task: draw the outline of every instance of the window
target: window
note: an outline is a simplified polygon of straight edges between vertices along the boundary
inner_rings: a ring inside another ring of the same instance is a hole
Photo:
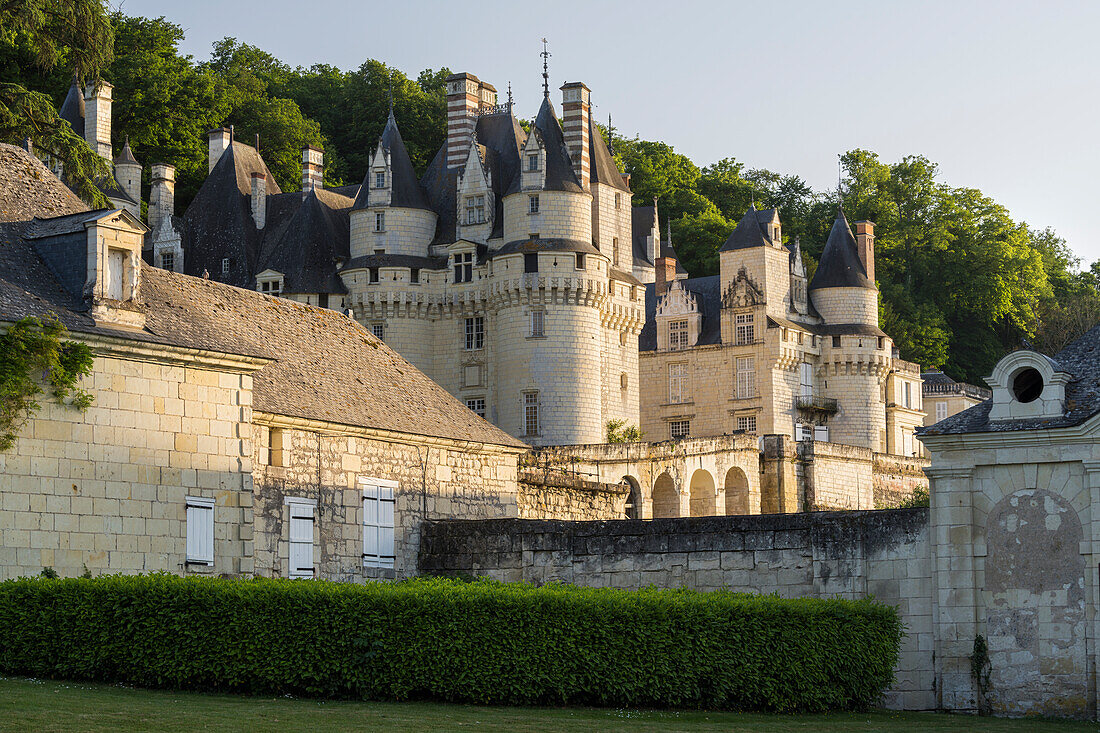
[[[619,265],[619,240],[616,236],[613,240],[612,253],[613,263],[614,267]]]
[[[363,565],[369,567],[390,568],[394,567],[395,552],[394,531],[394,516],[396,483],[377,479],[360,478],[359,483],[363,490]]]
[[[385,188],[386,184],[386,177],[384,171],[379,171],[375,173],[375,188],[380,189]]]
[[[947,403],[943,401],[936,403],[935,409],[936,421],[938,422],[946,419],[947,415]]]
[[[289,510],[289,552],[288,575],[293,578],[314,578],[313,542],[314,536],[314,519],[315,501],[288,497],[284,500]]]
[[[539,212],[539,195],[530,195],[529,198],[529,213],[534,214]]]
[[[841,348],[841,336],[832,336],[832,348]]]
[[[736,359],[737,381],[737,399],[747,399],[755,397],[755,358],[751,357],[741,357]]]
[[[620,332],[620,346],[627,347],[628,339],[628,334],[625,332]]]
[[[622,372],[620,376],[620,388],[623,390],[627,390],[629,386],[629,378],[627,372]]]
[[[902,429],[902,454],[908,456],[913,454],[913,436],[912,432]]]
[[[752,313],[745,313],[735,315],[735,344],[740,345],[754,343],[754,319]]]
[[[116,300],[122,300],[124,291],[126,251],[111,248],[108,252],[108,263],[107,297]]]
[[[380,340],[384,340],[384,334],[385,328],[383,322],[376,322],[372,323],[370,327],[372,334]]]
[[[261,292],[268,295],[277,296],[281,295],[281,290],[282,280],[273,280],[271,281],[265,281],[261,282]]]
[[[545,337],[545,311],[541,310],[534,310],[530,312],[530,337]]]
[[[829,442],[829,429],[827,425],[817,425],[813,427],[813,441]]]
[[[473,253],[460,253],[454,255],[454,269],[455,283],[470,282],[472,277]]]
[[[798,333],[797,331],[797,342],[799,345],[803,344],[804,336],[803,332],[799,331]]]
[[[524,393],[524,414],[525,434],[529,436],[537,436],[539,433],[539,417],[538,392],[533,391]]]
[[[684,349],[688,347],[688,321],[684,319],[669,322],[669,350],[675,350]]]
[[[472,411],[480,417],[485,418],[486,415],[485,398],[472,398],[466,400],[466,407]]]
[[[584,253],[575,253],[575,269],[580,270],[586,270],[586,258]]]
[[[161,256],[161,268],[170,271],[174,271],[174,253],[170,252],[164,252]]]
[[[484,344],[484,318],[480,316],[465,318],[465,350],[475,350],[482,349]]]
[[[617,210],[621,208],[621,194],[616,192],[614,199],[614,208]]]
[[[884,338],[882,337],[878,337],[877,342],[877,348],[880,350],[884,349]]]
[[[912,408],[911,399],[911,383],[907,381],[902,383],[902,394],[904,407],[908,408]]]
[[[378,267],[368,267],[368,279],[369,283],[376,283],[380,282],[379,269]]]
[[[385,231],[385,212],[375,212],[375,225],[374,232],[381,232]]]
[[[670,421],[669,426],[669,430],[670,438],[675,439],[680,439],[688,437],[690,432],[690,420],[680,420],[678,421]]]
[[[813,426],[805,424],[800,422],[796,422],[795,427],[795,441],[813,440]]]
[[[419,276],[420,272],[419,268],[410,268],[410,282],[414,284],[420,284]]]
[[[221,273],[223,277],[228,275],[230,270],[230,258],[223,258],[221,262]]]
[[[213,566],[214,554],[214,521],[213,517],[215,500],[206,498],[186,497],[186,564]]]
[[[539,158],[538,154],[528,154],[528,166],[527,170],[531,172],[538,171],[539,169]]]
[[[524,256],[524,273],[538,273],[538,253],[526,253]]]
[[[800,389],[799,394],[801,397],[810,398],[813,396],[813,368],[812,364],[803,361],[800,365]]]
[[[283,429],[275,428],[270,428],[268,432],[268,465],[276,467],[282,467],[286,465],[286,460],[287,453],[285,443],[285,433]]]
[[[687,378],[687,364],[682,362],[678,363],[669,364],[669,402],[675,404],[682,403],[688,401]]]
[[[757,421],[756,416],[737,417],[737,430],[738,430],[750,433],[755,433],[757,428]]]
[[[485,216],[484,195],[472,196],[466,198],[466,225],[485,223]]]

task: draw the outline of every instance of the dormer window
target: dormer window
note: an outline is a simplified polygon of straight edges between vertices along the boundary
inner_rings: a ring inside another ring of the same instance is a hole
[[[528,166],[527,170],[530,172],[534,172],[539,170],[539,156],[536,152],[536,154],[529,154],[527,158],[528,162]]]
[[[466,198],[466,211],[465,222],[467,225],[480,224],[485,222],[485,198],[482,194],[477,196],[470,196]]]
[[[281,295],[282,287],[283,284],[281,279],[260,280],[260,292],[276,297]]]
[[[688,348],[688,321],[684,319],[669,322],[669,350],[679,350]]]
[[[454,283],[472,282],[472,277],[473,253],[461,253],[454,255]]]
[[[230,271],[230,258],[223,258],[221,264],[221,273],[223,277],[228,276]]]
[[[777,243],[781,243],[781,237],[780,228],[777,224],[774,228],[774,241]]]
[[[1035,401],[1041,395],[1044,385],[1043,377],[1038,370],[1029,367],[1022,370],[1013,377],[1011,388],[1014,397],[1021,403],[1029,403]]]
[[[539,195],[530,195],[529,198],[529,214],[535,214],[539,213]]]
[[[161,256],[161,268],[168,271],[175,271],[174,262],[174,252],[164,252]]]
[[[385,212],[378,211],[380,212],[375,212],[375,225],[374,232],[385,232]]]
[[[125,267],[128,253],[124,250],[110,248],[108,252],[108,269],[107,298],[122,301],[125,293]]]
[[[384,171],[380,171],[375,173],[375,188],[381,189],[386,187],[386,177]]]

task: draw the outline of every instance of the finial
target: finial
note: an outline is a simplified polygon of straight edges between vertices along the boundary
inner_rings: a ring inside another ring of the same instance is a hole
[[[512,91],[512,87],[510,79],[508,83],[507,108],[509,114],[512,114],[513,98]]]
[[[260,136],[258,132],[255,135],[255,137],[254,146],[258,153],[259,150],[260,144]]]
[[[666,221],[666,240],[670,248],[672,243],[671,232],[671,220],[669,217]]]
[[[229,142],[231,143],[234,142],[235,134],[235,128],[233,124],[232,123],[229,127],[230,133],[230,138]]]
[[[388,71],[388,98],[389,112],[392,116],[394,107],[393,93],[393,89],[392,70]]]
[[[612,116],[609,111],[608,120],[608,144],[609,152],[614,156],[613,139],[613,132],[614,130],[612,122]]]
[[[552,54],[547,49],[548,40],[544,37],[542,41],[544,48],[542,53],[540,54],[544,60],[543,66],[544,66],[543,74],[544,84],[544,97],[549,100],[549,92],[548,59]]]
[[[842,184],[843,172],[843,167],[842,154],[837,154],[838,162],[838,183],[837,187],[838,199],[842,206],[843,200]]]

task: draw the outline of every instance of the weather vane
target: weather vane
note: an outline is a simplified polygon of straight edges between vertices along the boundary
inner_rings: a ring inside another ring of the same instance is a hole
[[[549,92],[548,59],[552,54],[547,49],[547,40],[545,37],[541,39],[544,47],[543,52],[540,54],[544,60],[543,66],[544,66],[543,74],[544,84],[544,97],[549,99]]]
[[[508,85],[507,108],[509,114],[511,114],[513,105],[512,86],[509,79]]]

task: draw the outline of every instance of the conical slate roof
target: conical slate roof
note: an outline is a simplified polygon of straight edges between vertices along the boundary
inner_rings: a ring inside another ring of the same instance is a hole
[[[379,141],[380,146],[388,151],[391,170],[391,194],[390,207],[397,207],[432,210],[416,177],[414,169],[391,109],[387,122]],[[372,172],[368,170],[353,208],[362,209],[368,206]]]
[[[115,165],[136,165],[140,167],[140,164],[134,156],[127,138],[123,147],[119,155],[115,161]]]
[[[349,235],[349,222],[347,214],[322,203],[320,197],[325,196],[333,206],[339,206],[338,198],[329,192],[313,188],[308,193],[281,233],[280,238],[268,255],[262,259],[257,269],[261,271],[270,269],[284,274],[284,293],[343,293],[347,292],[336,271],[335,263],[339,254],[336,248],[337,242],[346,242]]]
[[[83,94],[75,76],[66,97],[59,111],[60,118],[69,122],[77,136],[83,137],[85,132],[85,125],[84,121],[85,107]]]
[[[591,182],[596,183],[601,183],[625,192],[629,195],[631,193],[613,157],[595,123],[590,118],[589,123],[589,139],[591,166]]]
[[[583,190],[575,175],[555,109],[549,98],[544,98],[534,124],[540,135],[546,154],[546,170],[544,190],[551,191],[562,191],[582,193]],[[519,184],[519,176],[514,183]]]
[[[775,209],[756,210],[753,204],[752,204],[719,251],[729,251],[769,245],[772,241],[761,224],[761,221],[770,222],[775,214]]]
[[[809,290],[836,287],[855,287],[876,289],[875,285],[867,276],[866,270],[859,257],[856,242],[842,209],[838,207],[838,212],[820,259],[819,265],[809,286]]]

